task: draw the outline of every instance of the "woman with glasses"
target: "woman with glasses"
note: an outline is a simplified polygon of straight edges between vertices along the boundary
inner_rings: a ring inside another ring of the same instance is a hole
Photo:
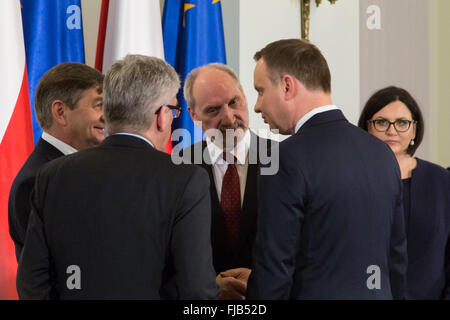
[[[450,246],[449,242],[450,226],[450,172],[435,164],[420,159],[413,156],[422,140],[424,132],[424,121],[418,105],[411,95],[405,90],[397,87],[387,87],[376,92],[367,102],[360,117],[358,125],[390,146],[399,164],[403,185],[403,200],[408,252],[408,265],[406,291],[406,299],[437,299],[450,298]]]

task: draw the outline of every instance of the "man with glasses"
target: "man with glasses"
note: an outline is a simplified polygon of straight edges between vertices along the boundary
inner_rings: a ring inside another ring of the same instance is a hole
[[[157,114],[164,106],[169,109],[172,110],[173,116],[174,119],[179,117],[181,113],[182,108],[181,107],[177,105],[177,106],[166,104],[167,105],[163,105],[154,113]]]
[[[180,85],[178,76],[172,67],[159,58],[129,55],[113,64],[105,77],[103,89],[105,122],[110,135],[97,147],[59,159],[43,167],[37,177],[28,232],[18,270],[17,283],[19,297],[26,299],[159,299],[168,282],[173,288],[171,299],[213,299],[218,293],[212,261],[210,230],[209,178],[204,170],[194,166],[173,164],[169,155],[162,152],[169,137],[173,116],[179,114],[176,97]]]

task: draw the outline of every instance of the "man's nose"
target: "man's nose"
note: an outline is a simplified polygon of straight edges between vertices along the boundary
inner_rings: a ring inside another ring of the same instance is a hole
[[[254,109],[254,110],[256,113],[260,113],[261,112],[259,100],[258,98],[255,104]]]
[[[223,116],[222,121],[224,124],[233,124],[235,120],[235,116],[233,110],[227,106],[224,108],[224,112]]]

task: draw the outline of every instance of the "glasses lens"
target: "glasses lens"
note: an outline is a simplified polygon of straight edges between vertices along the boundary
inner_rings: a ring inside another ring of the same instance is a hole
[[[386,131],[389,126],[390,123],[387,120],[383,119],[377,119],[379,120],[374,120],[374,126],[377,131]]]
[[[404,132],[408,130],[411,122],[407,120],[396,120],[394,124],[396,130],[400,132]]]

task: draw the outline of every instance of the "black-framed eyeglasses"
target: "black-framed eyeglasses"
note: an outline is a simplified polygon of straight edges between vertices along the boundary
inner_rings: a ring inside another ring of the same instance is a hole
[[[159,113],[162,108],[164,106],[172,110],[173,114],[173,118],[178,118],[180,115],[183,107],[177,106],[166,104],[161,106],[156,110],[155,114]]]
[[[396,131],[399,132],[404,132],[408,131],[412,123],[416,123],[416,121],[412,120],[399,119],[395,120],[397,121],[391,122],[386,119],[380,118],[382,119],[368,120],[368,122],[372,124],[375,130],[379,132],[387,132],[389,129],[391,125],[393,125]]]

